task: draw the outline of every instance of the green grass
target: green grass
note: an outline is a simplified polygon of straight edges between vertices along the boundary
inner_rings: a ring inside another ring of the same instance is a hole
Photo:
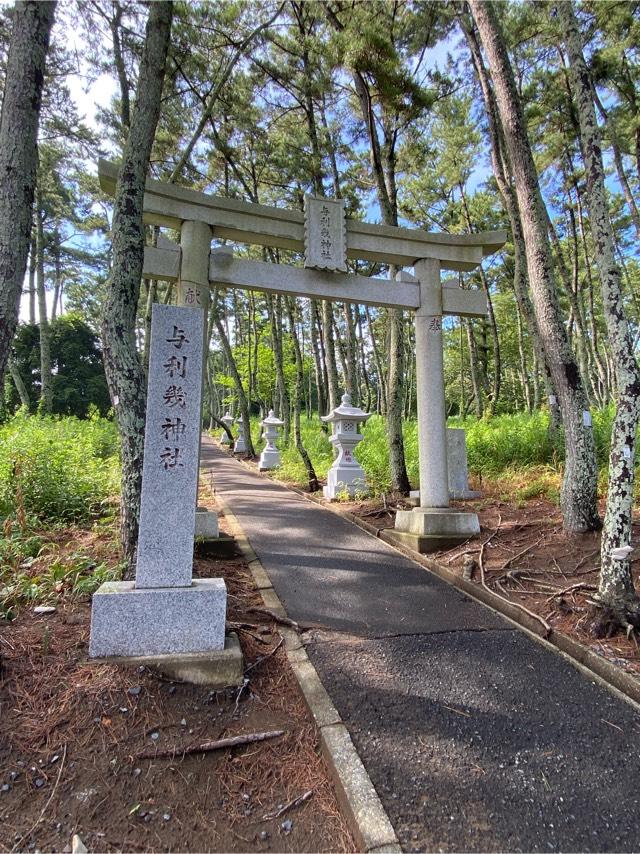
[[[496,488],[522,501],[543,495],[557,502],[563,462],[561,443],[555,445],[550,436],[548,414],[541,412],[531,415],[523,414],[503,415],[484,420],[450,418],[447,426],[464,428],[466,432],[469,473],[487,485],[494,483]],[[356,455],[362,466],[374,494],[381,494],[391,488],[385,418],[373,415],[361,429],[365,440],[356,448]],[[324,479],[333,459],[333,452],[327,434],[322,431],[318,418],[307,419],[304,415],[301,420],[302,439],[319,477]],[[593,425],[600,476],[600,484],[606,488],[606,470],[613,410],[609,408],[593,411]],[[303,464],[292,442],[287,447],[279,440],[283,463],[276,473],[278,478],[304,485],[307,479]],[[418,486],[417,423],[410,419],[403,424],[406,462],[409,478],[413,486]],[[260,428],[258,418],[252,424],[252,436],[258,454],[265,443],[258,440]]]
[[[113,422],[100,418],[81,420],[72,417],[60,418],[32,416],[21,414],[0,426],[0,517],[6,517],[21,513],[47,523],[79,521],[97,517],[104,511],[105,503],[119,491],[118,433]]]
[[[85,525],[93,520],[95,530],[111,527],[116,541],[114,497],[119,489],[118,437],[115,426],[111,421],[97,417],[84,420],[68,417],[53,418],[19,414],[0,427],[0,523],[3,535],[0,541],[0,617],[12,619],[22,607],[38,604],[58,604],[61,599],[90,595],[103,581],[120,578],[122,567],[109,562],[97,562],[93,554],[72,544],[71,549],[60,552],[58,540],[65,537],[67,526],[76,523]]]

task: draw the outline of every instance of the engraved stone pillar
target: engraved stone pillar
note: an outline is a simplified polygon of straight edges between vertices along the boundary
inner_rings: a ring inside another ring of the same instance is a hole
[[[230,430],[234,422],[233,416],[227,411],[225,415],[220,419]],[[220,444],[225,445],[229,445],[230,441],[227,434],[225,430],[222,430],[220,437]]]
[[[246,453],[245,426],[243,419],[240,417],[235,419],[235,422],[238,426],[238,437],[234,445],[233,453],[236,454]]]
[[[226,588],[223,579],[192,579],[193,545],[200,431],[203,313],[197,308],[153,305],[140,521],[135,582],[105,582],[93,596],[91,632],[89,652],[92,657],[118,656],[145,657],[205,654],[223,650],[225,642]]]
[[[275,417],[273,410],[270,410],[267,417],[262,422],[266,441],[266,445],[260,456],[259,467],[259,471],[274,469],[280,465],[280,453],[276,447],[275,442],[278,437],[279,427],[283,426],[285,422]]]

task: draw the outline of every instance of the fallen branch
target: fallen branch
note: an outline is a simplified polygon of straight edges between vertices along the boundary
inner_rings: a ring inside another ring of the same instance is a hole
[[[573,592],[579,589],[590,590],[597,590],[597,586],[584,583],[577,583],[558,591],[548,598],[545,602],[550,602],[568,593]]]
[[[536,543],[531,544],[507,560],[500,568],[503,571],[519,558],[522,557],[534,548],[540,544],[542,537],[535,542]]]
[[[284,735],[284,730],[275,730],[241,735],[184,747],[153,751],[145,751],[136,755],[135,759],[174,758],[178,756],[184,756],[189,754],[210,752],[263,741],[275,738]]]
[[[599,548],[593,551],[582,557],[580,561],[576,565],[571,575],[576,575],[578,570],[589,560],[599,554]],[[589,570],[589,573],[595,571],[595,569]]]
[[[244,671],[245,676],[251,670],[272,656],[280,647],[284,643],[284,638],[281,637],[279,641],[274,648],[265,655],[256,660],[253,664],[247,667]]]
[[[549,636],[552,630],[550,625],[541,617],[520,604],[511,600],[507,597],[501,595],[490,589],[486,583],[483,557],[485,547],[490,540],[497,532],[501,523],[501,515],[498,526],[491,536],[482,543],[480,550],[478,562],[480,571],[480,578],[481,584],[489,593],[502,599],[513,606],[518,608],[543,625],[545,629],[545,639]]]
[[[249,623],[231,621],[227,620],[226,623],[226,628],[234,631],[238,631],[250,636],[262,644],[267,644],[269,641],[250,631],[250,628],[259,628],[259,626]]]
[[[300,629],[298,623],[287,617],[282,617],[271,610],[265,608],[251,607],[247,610],[252,613],[257,613],[265,615],[269,617],[277,623],[290,627],[297,631]]]
[[[314,790],[312,788],[283,806],[275,812],[265,814],[262,819],[265,821],[276,819],[280,817],[290,810],[300,805],[309,799],[312,795]]]

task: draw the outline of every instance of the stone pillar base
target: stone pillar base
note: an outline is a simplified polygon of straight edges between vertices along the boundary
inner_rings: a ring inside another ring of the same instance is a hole
[[[195,516],[195,537],[207,539],[218,538],[219,534],[219,526],[217,513],[212,511],[197,509]]]
[[[223,578],[194,579],[190,587],[136,588],[133,581],[103,583],[93,596],[89,655],[94,658],[197,654],[216,652],[224,650],[227,592]]]
[[[226,638],[223,650],[213,652],[129,657],[108,657],[108,662],[129,666],[146,666],[154,669],[171,679],[192,684],[203,685],[215,690],[242,685],[244,664],[241,648],[236,633],[230,633]]]
[[[368,485],[367,485],[364,472],[360,466],[351,465],[353,466],[341,466],[334,468],[330,468],[327,474],[327,485],[323,487],[323,493],[325,498],[332,500],[345,492],[352,497],[357,493],[368,493]]]
[[[278,467],[281,464],[280,451],[269,451],[265,449],[261,453],[259,461],[259,471],[270,470]]]
[[[422,553],[427,553],[452,547],[480,533],[478,515],[447,508],[419,508],[408,511],[396,511],[395,529],[386,529],[384,533],[385,537]]]

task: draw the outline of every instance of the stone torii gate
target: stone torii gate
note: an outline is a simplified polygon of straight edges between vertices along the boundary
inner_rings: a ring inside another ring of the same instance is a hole
[[[449,502],[442,334],[442,315],[477,317],[488,314],[484,292],[460,288],[455,280],[441,282],[442,270],[471,271],[503,246],[507,235],[502,231],[455,235],[345,220],[343,200],[306,198],[305,213],[228,199],[149,179],[144,194],[144,222],[180,232],[180,246],[162,238],[157,247],[145,247],[144,276],[177,283],[177,304],[208,309],[210,286],[232,287],[305,297],[412,310],[415,322],[420,506],[397,514],[394,536],[419,551],[428,551],[479,533],[477,514],[450,509]],[[210,250],[212,238],[292,250],[305,254],[305,268],[235,258],[229,246]],[[347,257],[412,268],[415,274],[401,271],[394,282],[346,273]],[[98,172],[102,189],[113,195],[119,167],[101,159]]]

